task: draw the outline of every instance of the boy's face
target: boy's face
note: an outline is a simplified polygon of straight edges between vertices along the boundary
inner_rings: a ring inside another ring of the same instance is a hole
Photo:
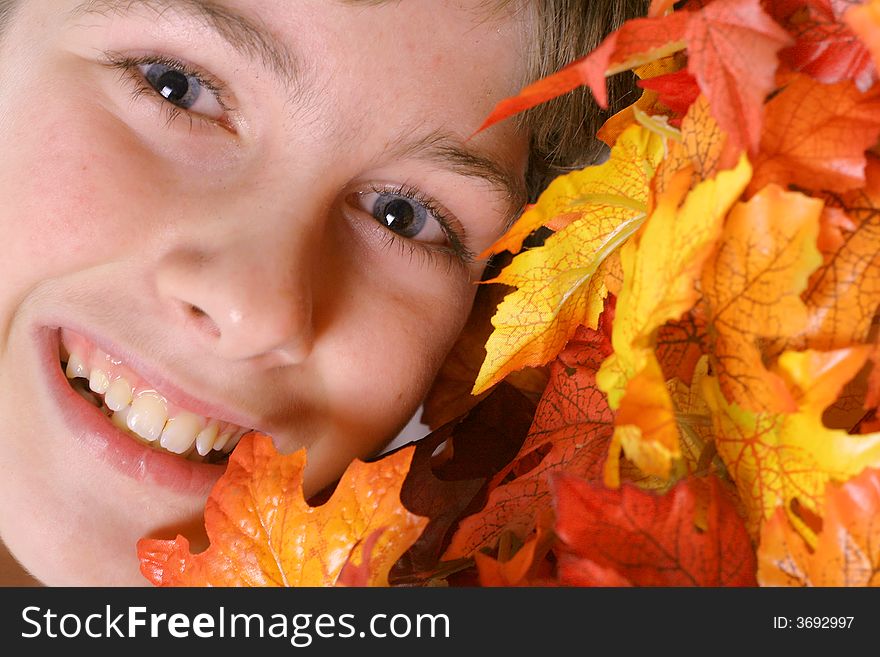
[[[48,584],[140,584],[134,543],[142,536],[191,535],[201,523],[205,497],[225,466],[218,460],[247,428],[269,433],[283,453],[308,447],[307,496],[337,478],[352,458],[369,456],[397,433],[418,406],[438,366],[465,320],[483,264],[470,257],[489,245],[515,210],[526,160],[526,140],[507,124],[466,140],[499,99],[516,91],[524,75],[522,25],[510,14],[487,13],[484,0],[373,2],[314,0],[26,0],[8,28],[0,52],[0,229],[4,253],[0,270],[0,416],[5,427],[0,462],[0,533],[12,552],[37,577]],[[61,363],[75,376],[90,377],[99,395],[77,394]]]

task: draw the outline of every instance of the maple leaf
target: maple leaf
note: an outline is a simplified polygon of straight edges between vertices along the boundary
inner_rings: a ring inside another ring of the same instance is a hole
[[[581,586],[755,586],[755,557],[749,536],[733,504],[716,478],[692,478],[681,482],[665,495],[657,495],[626,484],[618,490],[611,490],[566,474],[555,476],[553,482],[557,520],[556,532],[560,539],[558,570],[560,583]]]
[[[667,107],[676,114],[684,115],[700,94],[700,89],[696,80],[688,70],[680,70],[671,73],[639,81],[638,86],[656,93],[659,102]]]
[[[808,0],[787,18],[783,23],[796,40],[795,44],[781,53],[781,58],[794,70],[800,71],[824,83],[831,84],[851,79],[862,92],[866,91],[877,81],[877,72],[871,61],[871,56],[864,44],[858,39],[844,19],[845,12],[859,3],[848,0]]]
[[[684,32],[688,18],[686,14],[676,12],[665,16],[633,19],[626,22],[619,29],[608,36],[588,55],[571,63],[562,69],[523,88],[517,95],[500,101],[477,131],[483,130],[504,119],[568,92],[584,84],[590,88],[598,105],[603,108],[607,107],[606,77],[667,56],[685,47]]]
[[[589,479],[602,478],[603,466],[613,431],[614,418],[605,397],[596,387],[595,375],[598,365],[611,351],[609,336],[613,312],[610,305],[602,315],[597,330],[580,327],[566,347],[549,367],[550,378],[525,441],[515,458],[495,476],[485,508],[462,520],[443,558],[447,560],[471,556],[480,548],[493,546],[504,531],[511,531],[523,538],[531,531],[541,510],[550,508],[552,500],[546,474],[564,469]]]
[[[636,239],[630,240],[619,252],[625,278],[617,304],[612,337],[615,352],[602,364],[597,376],[598,385],[607,394],[612,408],[618,407],[628,381],[645,367],[657,329],[668,321],[680,319],[698,300],[695,284],[703,264],[721,233],[723,220],[728,210],[740,195],[748,182],[751,170],[746,158],[742,158],[735,169],[721,172],[713,179],[701,182],[689,193],[690,175],[686,170],[679,181],[658,198],[657,205]]]
[[[813,349],[835,349],[868,340],[873,319],[880,303],[880,200],[880,159],[872,157],[867,161],[865,187],[842,194],[825,194],[826,204],[838,212],[830,214],[830,221],[834,222],[833,229],[826,228],[824,263],[811,277],[803,298],[808,310],[808,320],[803,343]],[[833,237],[826,236],[829,231],[833,231]]]
[[[792,42],[790,36],[763,11],[760,0],[716,0],[698,12],[691,12],[685,35],[689,53],[688,70],[697,81],[701,91],[708,99],[719,125],[739,147],[747,147],[754,154],[760,142],[765,98],[773,90],[778,51]]]
[[[324,586],[336,584],[346,564],[360,562],[360,568],[352,565],[345,579],[375,586],[387,586],[387,573],[400,556],[417,538],[428,521],[409,512],[400,503],[400,490],[414,451],[411,447],[373,463],[353,462],[342,477],[328,503],[313,508],[304,501],[301,488],[305,457],[304,449],[287,456],[277,454],[269,436],[253,433],[244,437],[231,455],[227,469],[212,491],[205,510],[205,524],[211,545],[197,556],[190,553],[188,540],[179,534],[175,540],[142,539],[137,543],[142,573],[154,584],[164,586]]]
[[[448,542],[450,528],[461,518],[479,510],[485,504],[489,481],[516,456],[529,430],[535,411],[535,404],[507,382],[503,382],[468,412],[417,442],[411,464],[400,493],[401,502],[412,512],[429,519],[429,523],[416,541],[394,566],[390,578],[393,583],[417,583],[432,578],[438,561]],[[444,452],[434,457],[436,451],[445,442],[450,456]]]
[[[474,554],[480,585],[484,587],[515,586],[546,586],[551,582],[547,566],[549,565],[544,559],[557,538],[548,524],[538,522],[537,531],[512,556],[495,558],[479,551]]]
[[[715,377],[707,377],[703,390],[712,412],[716,448],[735,483],[746,510],[746,522],[751,534],[757,538],[760,523],[770,518],[778,507],[783,507],[789,519],[805,537],[813,537],[813,531],[792,508],[794,501],[810,513],[821,515],[823,490],[829,481],[843,481],[859,473],[864,467],[880,465],[880,434],[851,435],[844,431],[824,427],[821,414],[836,398],[843,387],[862,367],[867,357],[867,347],[852,347],[828,352],[809,351],[784,353],[779,359],[780,371],[795,394],[797,409],[794,413],[749,412],[726,400]]]
[[[822,201],[796,192],[786,192],[773,184],[763,189],[746,203],[739,203],[730,212],[717,248],[706,264],[701,281],[704,298],[708,306],[707,321],[712,333],[711,362],[726,398],[749,410],[793,411],[795,406],[782,380],[764,367],[757,339],[792,335],[806,327],[807,309],[800,296],[806,287],[809,275],[821,265],[821,257],[816,246]]]
[[[643,216],[646,211],[647,194],[651,176],[664,153],[664,146],[661,139],[644,129],[634,127],[625,131],[610,152],[607,160],[602,164],[591,166],[555,178],[541,194],[538,199],[497,242],[480,255],[484,257],[505,250],[515,253],[520,251],[524,239],[541,226],[547,226],[558,232],[575,221],[586,223],[605,221],[619,224],[634,216]]]
[[[669,476],[673,460],[681,457],[678,430],[673,403],[659,365],[653,355],[647,358],[645,366],[628,382],[615,418],[615,428],[611,447],[612,453],[619,445],[638,468],[644,472],[665,478]],[[616,487],[618,479],[613,470],[613,462],[606,470],[605,484]]]
[[[866,468],[862,473],[840,485],[830,484],[826,488],[823,506],[824,512],[821,529],[813,547],[803,539],[787,520],[785,512],[779,508],[763,526],[758,554],[758,580],[762,586],[880,586],[880,469]]]
[[[876,69],[880,70],[880,0],[871,0],[865,4],[851,8],[844,14],[844,19],[850,27],[863,41],[872,55],[874,63]]]
[[[699,360],[708,349],[708,340],[705,317],[694,311],[690,311],[681,320],[668,322],[660,327],[657,333],[655,350],[657,359],[666,379],[678,378],[688,386],[692,383],[694,370]]]
[[[842,192],[863,186],[865,182],[864,171],[866,164],[865,150],[874,144],[880,134],[880,87],[863,94],[850,80],[829,86],[804,75],[795,74],[776,96],[768,102],[760,150],[753,163],[755,169],[750,192],[754,192],[773,182],[783,187],[794,185],[804,189]]]
[[[540,366],[554,358],[581,324],[595,327],[607,292],[601,268],[603,263],[644,221],[653,161],[658,162],[663,152],[662,139],[636,125],[622,136],[613,150],[613,159],[598,168],[600,176],[589,168],[574,178],[570,176],[554,185],[531,212],[542,211],[542,203],[550,205],[550,212],[557,213],[575,197],[578,204],[561,211],[577,213],[577,218],[546,240],[545,244],[519,254],[492,282],[517,287],[499,306],[491,322],[495,328],[486,345],[487,355],[474,386],[473,393],[478,394],[511,372],[526,366]]]
[[[491,318],[497,310],[497,306],[512,289],[502,284],[479,285],[467,323],[443,363],[423,403],[421,422],[434,430],[462,416],[475,406],[491,392],[487,389],[478,395],[471,395],[477,375],[486,357],[485,345],[492,331]],[[510,373],[504,380],[536,403],[540,397],[547,382],[547,373],[542,368],[526,368]],[[494,275],[487,270],[486,277],[490,279]]]

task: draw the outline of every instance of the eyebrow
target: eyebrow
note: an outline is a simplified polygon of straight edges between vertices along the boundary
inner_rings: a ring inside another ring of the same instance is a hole
[[[300,86],[302,69],[296,53],[273,35],[268,27],[243,14],[209,0],[85,0],[70,12],[72,19],[89,15],[128,15],[139,9],[152,10],[160,19],[166,12],[177,11],[197,20],[216,33],[244,58],[258,61],[280,81],[293,92]],[[521,210],[527,199],[524,179],[489,155],[442,130],[437,130],[407,143],[404,136],[392,143],[392,152],[399,156],[410,157],[436,163],[460,175],[484,180],[507,196],[511,216]],[[372,6],[386,4],[387,0],[341,0],[345,4],[355,6]]]

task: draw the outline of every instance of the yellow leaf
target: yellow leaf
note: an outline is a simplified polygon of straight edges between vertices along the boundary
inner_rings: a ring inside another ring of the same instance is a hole
[[[713,342],[711,363],[726,398],[745,409],[790,412],[794,410],[794,402],[779,377],[765,369],[758,343],[759,339],[791,335],[803,329],[807,320],[807,309],[800,297],[812,272],[821,265],[822,259],[816,245],[823,202],[796,192],[788,192],[770,184],[747,202],[737,204],[730,213],[717,249],[707,262],[702,277],[702,291],[709,308],[707,316]]]
[[[716,377],[708,377],[704,383],[704,392],[712,412],[717,450],[735,483],[746,511],[747,526],[753,537],[757,537],[761,523],[770,518],[778,507],[784,508],[789,520],[812,546],[815,542],[815,533],[793,509],[794,501],[814,514],[822,515],[822,501],[826,485],[831,481],[842,482],[856,475],[865,467],[880,465],[880,434],[850,435],[844,431],[825,428],[821,414],[866,361],[869,348],[857,347],[829,352],[787,352],[779,358],[780,372],[795,392],[797,411],[792,413],[752,412],[726,400]]]
[[[527,366],[540,366],[553,359],[562,349],[579,325],[595,327],[607,292],[601,266],[644,222],[649,187],[653,169],[663,150],[662,140],[637,126],[626,131],[619,141],[615,159],[601,166],[584,170],[575,190],[565,187],[568,200],[574,193],[579,194],[576,219],[547,239],[544,245],[521,253],[491,282],[509,285],[518,288],[504,298],[492,320],[495,329],[486,345],[487,355],[474,386],[473,394],[479,394],[511,372]],[[558,215],[563,187],[557,187],[557,191],[545,197],[534,209],[549,206]]]
[[[723,220],[729,209],[742,193],[750,178],[751,168],[744,155],[734,169],[719,173],[716,178],[702,182],[689,192],[690,171],[684,170],[674,179],[665,193],[657,198],[657,206],[636,239],[630,240],[619,252],[625,279],[617,303],[612,338],[614,352],[602,365],[597,377],[598,385],[608,396],[612,408],[618,407],[629,380],[644,368],[651,351],[657,329],[669,320],[678,319],[693,306],[698,297],[694,283],[721,232]]]
[[[538,199],[499,240],[483,253],[482,257],[505,250],[517,253],[521,250],[523,240],[540,226],[549,226],[558,231],[576,220],[588,224],[601,223],[607,226],[623,224],[635,217],[645,216],[649,183],[656,167],[664,153],[662,140],[648,131],[634,126],[624,132],[610,152],[609,158],[603,163],[557,177],[541,194]]]
[[[613,441],[619,443],[627,457],[646,474],[668,478],[673,460],[681,457],[678,429],[673,404],[659,365],[652,354],[643,369],[629,381],[615,419],[615,430]]]

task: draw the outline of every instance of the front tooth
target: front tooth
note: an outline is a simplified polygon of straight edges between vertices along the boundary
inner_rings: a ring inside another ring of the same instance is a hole
[[[110,385],[109,375],[99,368],[96,367],[92,369],[89,379],[89,388],[93,391],[99,394],[105,393]]]
[[[131,410],[129,406],[126,407],[114,412],[110,418],[112,423],[119,428],[124,430],[128,429],[127,422],[127,416]]]
[[[167,409],[164,400],[154,392],[147,392],[138,396],[132,403],[126,421],[128,428],[146,440],[154,441],[160,438],[167,419]]]
[[[192,448],[197,436],[204,427],[205,421],[201,416],[189,412],[183,411],[168,420],[160,439],[160,445],[167,450],[179,454],[183,454]]]
[[[133,391],[131,386],[125,378],[120,377],[111,383],[106,391],[104,400],[109,409],[115,411],[119,411],[131,404]]]
[[[89,371],[84,361],[75,353],[71,353],[68,360],[66,371],[66,375],[68,379],[81,378],[89,378]]]
[[[200,431],[196,438],[196,448],[200,456],[206,456],[214,446],[218,435],[219,426],[216,421],[211,421],[205,428]]]
[[[235,433],[235,426],[225,425],[222,431],[221,430],[214,444],[213,449],[220,451],[223,450]]]

